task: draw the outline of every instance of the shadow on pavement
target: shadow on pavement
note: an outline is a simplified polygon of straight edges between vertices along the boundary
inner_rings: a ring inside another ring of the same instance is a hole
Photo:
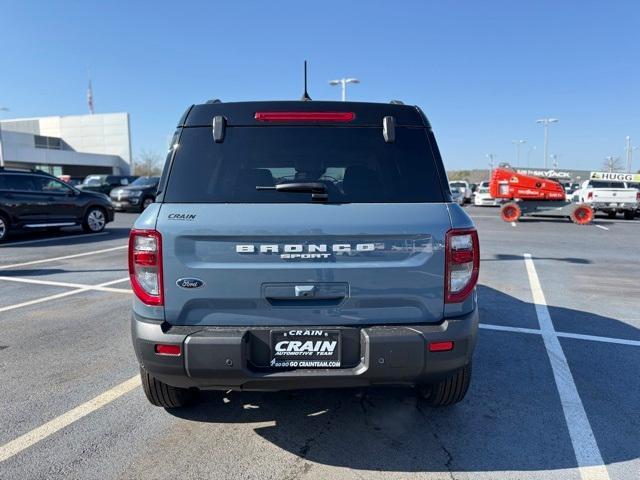
[[[322,464],[361,470],[396,472],[465,472],[540,471],[575,468],[576,460],[545,347],[539,335],[481,330],[475,357],[472,385],[466,399],[456,406],[442,409],[429,408],[411,389],[383,387],[341,390],[301,390],[286,392],[202,392],[200,404],[181,410],[170,410],[170,414],[188,421],[218,423],[241,423],[270,422],[274,425],[256,425],[255,432],[273,444],[304,459]],[[626,462],[640,457],[637,429],[627,423],[640,409],[640,398],[627,392],[602,392],[597,389],[581,390],[591,416],[603,419],[594,430],[600,446],[614,437],[626,448],[604,449],[606,463]],[[486,286],[480,286],[479,297],[501,300],[497,302],[484,302],[482,322],[508,324],[509,318],[521,311],[533,314],[534,306]],[[604,331],[617,332],[635,328],[613,319],[578,311],[566,312],[581,321],[601,324]],[[596,385],[603,381],[602,374],[628,376],[628,372],[616,371],[615,365],[604,365],[589,372],[588,383]],[[598,349],[618,352],[611,360],[620,364],[620,355],[637,355],[637,350],[618,345],[598,344]],[[590,343],[582,341],[583,350],[571,349],[572,369],[582,361],[580,355],[588,355]],[[594,403],[590,395],[611,395],[612,403],[603,398]],[[609,408],[623,408],[616,417],[609,415]],[[624,402],[616,402],[617,395],[624,396]],[[607,355],[598,358],[607,364]],[[636,357],[627,357],[627,366]],[[551,309],[552,316],[558,313],[556,309]]]
[[[568,263],[577,264],[589,264],[594,263],[590,260],[585,258],[571,257],[558,258],[556,257],[538,257],[536,256],[532,258],[535,260],[548,260]],[[514,261],[512,260],[523,261],[523,255],[502,254],[497,254],[490,258],[482,258],[482,262],[501,261]]]

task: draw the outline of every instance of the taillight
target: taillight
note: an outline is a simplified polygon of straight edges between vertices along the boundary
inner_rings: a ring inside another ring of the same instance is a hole
[[[478,235],[476,230],[472,228],[470,229],[454,229],[447,232],[445,239],[445,303],[456,303],[461,302],[466,299],[473,290],[477,282],[479,271],[479,261],[480,255]]]
[[[154,230],[138,230],[134,229],[130,231],[129,244],[129,272],[133,291],[138,298],[144,303],[148,305],[159,306],[163,306],[162,261],[162,245],[160,233]]]
[[[589,193],[588,191],[587,198],[589,200],[593,199],[593,193],[591,190]]]
[[[314,121],[337,122],[349,122],[355,119],[355,112],[328,112],[308,111],[306,112],[256,112],[254,118],[259,121]]]

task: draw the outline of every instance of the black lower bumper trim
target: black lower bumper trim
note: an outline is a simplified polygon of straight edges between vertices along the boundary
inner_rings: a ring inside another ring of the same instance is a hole
[[[478,314],[475,310],[464,316],[445,320],[439,324],[374,326],[366,327],[348,327],[350,332],[356,334],[360,341],[348,343],[346,348],[359,350],[350,352],[355,361],[345,368],[272,370],[257,368],[251,360],[253,342],[260,338],[258,330],[268,331],[268,327],[177,327],[163,329],[161,325],[144,321],[134,315],[132,322],[133,339],[138,360],[146,371],[163,382],[176,387],[208,389],[275,390],[306,388],[345,387],[390,384],[411,384],[428,383],[448,376],[470,362],[477,336]],[[156,343],[178,343],[182,345],[182,355],[177,357],[155,355],[154,347]],[[429,352],[427,344],[439,341],[454,341],[454,349],[443,352]]]

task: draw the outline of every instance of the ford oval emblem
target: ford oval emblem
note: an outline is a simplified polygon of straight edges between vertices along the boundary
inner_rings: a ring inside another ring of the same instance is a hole
[[[204,281],[196,278],[181,278],[176,281],[176,285],[181,288],[190,289],[200,288],[205,285]]]

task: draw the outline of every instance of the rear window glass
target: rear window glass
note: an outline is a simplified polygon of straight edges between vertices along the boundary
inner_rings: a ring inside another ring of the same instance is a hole
[[[625,186],[623,182],[611,181],[590,181],[590,186],[593,188],[615,188],[613,189],[621,188],[625,188]]]
[[[141,187],[152,186],[157,185],[159,181],[159,177],[144,177],[144,176],[138,178],[129,184],[132,186],[137,186]]]
[[[106,177],[107,176],[95,175],[91,175],[86,177],[82,183],[85,185],[95,186],[99,186],[100,185],[105,181]]]
[[[355,127],[290,127],[271,126],[267,127],[228,127],[223,143],[214,143],[211,128],[184,128],[170,174],[164,202],[211,203],[303,203],[312,201],[309,193],[278,192],[271,190],[256,190],[256,186],[272,186],[283,183],[300,182],[322,182],[326,187],[329,203],[405,203],[442,202],[443,198],[434,161],[425,130],[421,128],[396,128],[396,142],[385,144],[381,128]]]

